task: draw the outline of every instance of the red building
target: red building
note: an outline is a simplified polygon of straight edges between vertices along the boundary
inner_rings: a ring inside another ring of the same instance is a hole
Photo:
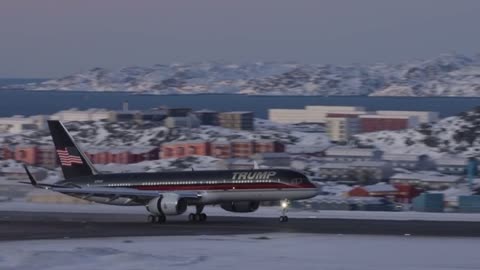
[[[350,190],[347,194],[351,197],[383,197],[395,199],[398,194],[398,189],[393,186],[389,184],[379,183],[379,184],[364,186],[358,186]]]
[[[161,148],[161,158],[179,158],[189,156],[197,155],[206,156],[210,155],[210,143],[205,141],[199,140],[194,141],[183,141],[167,143],[164,143]]]
[[[230,143],[227,141],[216,141],[211,143],[210,152],[212,157],[223,159],[227,159],[231,157],[231,153],[232,151]]]
[[[398,192],[396,199],[397,202],[406,203],[411,203],[413,199],[414,198],[418,196],[422,193],[424,192],[424,190],[409,184],[395,184],[394,186],[397,188]]]
[[[414,116],[406,116],[384,115],[359,115],[360,123],[360,132],[373,132],[387,130],[401,130],[406,129],[413,128],[417,127],[419,122],[418,117]]]
[[[249,140],[232,140],[231,143],[231,156],[237,158],[247,158],[254,154],[254,142]]]
[[[281,152],[285,152],[285,145],[277,141],[271,140],[258,140],[254,141],[254,152],[257,153],[266,153]]]
[[[94,164],[107,164],[111,163],[126,164],[136,163],[144,161],[153,160],[159,160],[159,149],[156,147],[122,147],[114,149],[99,148],[95,148],[89,149],[85,152],[87,156]]]
[[[32,165],[36,165],[37,163],[37,152],[38,154],[37,146],[33,145],[20,145],[15,147],[14,156],[14,160],[27,164]]]

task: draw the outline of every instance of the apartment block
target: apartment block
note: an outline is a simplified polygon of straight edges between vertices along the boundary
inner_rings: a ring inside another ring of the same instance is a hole
[[[299,123],[325,123],[326,121],[327,114],[332,113],[346,114],[361,115],[366,113],[364,107],[348,106],[306,106],[305,109],[269,109],[269,120],[280,123],[288,124]]]
[[[85,151],[85,153],[93,163],[98,164],[107,164],[112,163],[125,164],[136,163],[144,161],[153,160],[159,160],[159,151],[158,147],[121,147],[112,149],[110,148],[96,147],[94,148],[90,148]]]
[[[0,118],[0,132],[11,133],[15,134],[20,133],[24,131],[29,130],[46,129],[46,123],[47,117],[40,115],[38,116],[34,116],[28,117],[20,116],[6,117]]]
[[[113,112],[108,110],[102,109],[91,109],[83,111],[73,108],[73,109],[61,111],[54,114],[49,118],[53,120],[58,120],[63,122],[78,121],[90,121],[109,120]]]
[[[215,111],[205,110],[198,110],[200,111],[195,111],[194,113],[200,122],[201,125],[203,125],[218,126],[219,124],[219,113]]]
[[[329,113],[326,118],[326,128],[327,134],[332,142],[336,142],[343,143],[348,141],[354,135],[359,133],[360,129],[360,122],[357,114]]]
[[[255,153],[254,142],[249,140],[232,140],[231,143],[231,156],[237,158],[247,158],[254,154]]]
[[[179,158],[187,156],[198,155],[205,156],[210,155],[210,143],[206,141],[200,140],[194,140],[190,141],[182,141],[176,142],[164,143],[161,148],[161,158]]]
[[[439,119],[439,114],[438,112],[428,111],[395,111],[385,110],[376,111],[377,116],[378,115],[392,116],[408,116],[417,117],[420,124],[427,123],[437,122]]]
[[[219,122],[221,127],[239,130],[253,130],[254,128],[254,116],[253,112],[243,112],[239,111],[241,112],[223,112],[219,114]]]
[[[226,159],[230,158],[232,156],[231,151],[232,153],[232,149],[231,144],[227,141],[223,141],[219,140],[217,141],[211,142],[211,146],[210,150],[211,156],[216,157],[214,158]]]
[[[412,116],[390,115],[362,115],[358,117],[360,121],[361,132],[372,132],[388,130],[400,130],[418,127],[419,121],[417,116]]]

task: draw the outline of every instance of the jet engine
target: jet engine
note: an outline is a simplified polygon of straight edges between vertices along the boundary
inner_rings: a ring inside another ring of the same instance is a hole
[[[162,197],[157,197],[150,200],[146,207],[149,212],[155,215],[179,215],[184,213],[187,209],[187,203],[186,199],[182,198],[177,194],[173,193],[169,193],[162,195]]]
[[[232,212],[244,213],[256,211],[259,207],[259,202],[257,201],[238,201],[232,202],[234,201],[230,202],[226,202],[221,204],[221,208],[227,211]]]

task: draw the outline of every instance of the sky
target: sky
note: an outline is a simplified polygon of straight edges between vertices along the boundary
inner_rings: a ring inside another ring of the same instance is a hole
[[[459,53],[469,56],[480,52],[480,37],[479,33],[480,17],[480,1],[476,0],[235,0],[67,0],[0,0],[0,78],[20,77],[53,78],[83,71],[95,67],[116,68],[133,65],[148,66],[159,63],[210,61],[221,61],[241,63],[252,61],[290,61],[304,63],[338,64],[387,62],[395,63],[407,60],[435,57],[443,53]]]

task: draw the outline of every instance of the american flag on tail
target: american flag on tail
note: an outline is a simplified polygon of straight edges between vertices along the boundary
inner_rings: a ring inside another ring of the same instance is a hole
[[[78,152],[75,148],[71,148],[67,147],[64,149],[58,149],[56,150],[61,164],[63,166],[71,166],[74,164],[83,164],[83,162]]]

